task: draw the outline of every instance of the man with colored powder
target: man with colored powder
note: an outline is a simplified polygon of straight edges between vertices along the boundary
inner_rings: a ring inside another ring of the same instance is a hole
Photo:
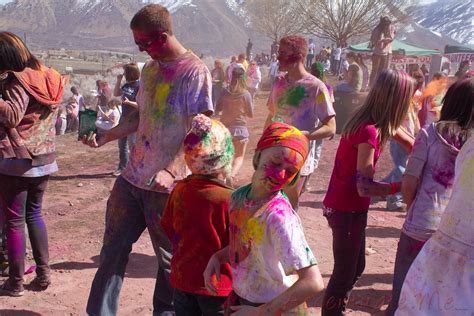
[[[302,131],[310,141],[309,155],[300,173],[301,177],[295,184],[284,189],[294,209],[297,210],[299,197],[309,176],[317,167],[318,162],[315,158],[315,141],[333,136],[336,128],[335,113],[329,92],[325,84],[314,76],[307,72],[304,65],[308,51],[307,41],[302,37],[293,35],[282,38],[280,42],[278,59],[280,68],[285,74],[277,76],[268,101],[269,114],[265,126],[269,126],[272,121],[280,121],[294,126]]]
[[[141,51],[145,51],[152,58],[143,68],[137,100],[139,111],[132,113],[116,127],[97,140],[93,134],[88,140],[89,146],[96,147],[136,132],[136,142],[130,156],[128,165],[116,181],[107,204],[105,232],[99,267],[93,282],[87,306],[87,313],[91,315],[113,315],[117,313],[118,298],[132,244],[137,241],[144,230],[148,229],[158,261],[157,279],[153,299],[154,315],[174,315],[172,300],[173,292],[169,283],[171,252],[171,244],[160,224],[162,213],[174,182],[187,177],[187,168],[184,160],[183,141],[195,115],[199,113],[210,115],[213,111],[211,96],[212,79],[209,70],[197,56],[183,47],[173,34],[171,15],[165,7],[157,4],[149,4],[136,13],[130,24],[135,42]]]

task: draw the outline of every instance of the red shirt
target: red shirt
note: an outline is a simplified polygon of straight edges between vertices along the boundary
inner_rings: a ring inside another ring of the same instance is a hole
[[[177,183],[170,195],[161,223],[173,246],[173,256],[171,262],[171,271],[170,280],[171,286],[181,291],[193,294],[212,296],[212,294],[207,291],[204,284],[203,273],[211,256],[216,252],[229,244],[229,202],[232,189],[227,186],[217,179],[199,175],[191,175]],[[231,269],[229,264],[221,265],[221,281],[215,284],[219,296],[228,296],[232,290]]]
[[[374,158],[374,169],[380,154],[379,142],[377,136],[377,130],[374,125],[363,124],[354,134],[341,138],[336,155],[334,167],[327,192],[323,202],[324,206],[332,209],[336,211],[349,212],[363,212],[368,210],[370,203],[370,197],[362,197],[358,195],[356,178],[357,166],[357,161],[358,149],[355,145],[366,143],[374,147],[375,151]]]

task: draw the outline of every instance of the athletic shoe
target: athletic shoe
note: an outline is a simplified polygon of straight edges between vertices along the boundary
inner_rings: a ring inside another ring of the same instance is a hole
[[[0,288],[0,294],[9,296],[14,297],[20,297],[24,295],[24,289],[23,285],[16,286],[12,286],[9,281],[10,280],[6,280],[2,285]]]

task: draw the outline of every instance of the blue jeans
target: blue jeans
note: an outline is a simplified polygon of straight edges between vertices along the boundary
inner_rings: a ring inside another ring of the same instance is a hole
[[[220,97],[222,93],[223,89],[222,85],[213,84],[212,87],[212,100],[214,107],[215,108]]]
[[[412,238],[402,232],[399,239],[394,270],[392,290],[392,298],[390,303],[385,312],[385,316],[390,316],[394,315],[397,308],[398,308],[400,296],[403,284],[410,267],[421,250],[425,243]]]
[[[128,164],[129,156],[129,150],[136,140],[136,133],[129,135],[126,137],[121,138],[118,140],[119,154],[119,164],[118,169],[122,170],[125,169],[126,165]]]
[[[390,140],[390,152],[394,166],[393,170],[382,180],[385,182],[400,182],[405,171],[409,154],[403,147],[401,144],[394,140]],[[397,193],[393,195],[387,196],[387,209],[391,210],[396,209],[401,207],[402,199],[401,193]]]
[[[169,311],[173,311],[172,299],[173,293],[169,281],[171,254],[171,244],[160,224],[161,216],[167,202],[168,194],[155,192],[137,188],[119,175],[115,183],[107,203],[104,238],[100,256],[100,263],[92,284],[86,310],[89,315],[101,315],[105,316],[116,315],[117,311],[119,294],[121,289],[128,259],[133,245],[139,238],[147,227],[158,261],[158,268],[153,299],[154,316]]]
[[[6,229],[7,245],[9,268],[9,283],[15,286],[22,285],[25,268],[26,238],[25,229],[25,221],[27,226],[30,240],[33,252],[33,256],[37,267],[36,272],[38,276],[49,274],[50,270],[48,263],[49,259],[48,242],[48,237],[46,227],[41,212],[43,198],[48,182],[49,176],[35,177],[23,177],[0,175],[0,183],[5,184],[0,193],[0,208],[4,210],[6,221]]]
[[[193,294],[180,291],[176,289],[174,291],[174,298],[175,310],[176,316],[219,316],[224,315],[224,308],[223,306],[227,298],[227,297],[208,296],[200,295]]]

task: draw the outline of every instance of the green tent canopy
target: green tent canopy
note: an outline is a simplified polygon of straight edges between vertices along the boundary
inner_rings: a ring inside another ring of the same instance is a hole
[[[418,47],[404,43],[395,39],[392,43],[392,49],[393,55],[419,56],[439,55],[440,53],[439,51],[425,48]],[[348,49],[352,51],[364,53],[370,53],[372,50],[368,48],[369,42],[365,42],[358,44],[349,46]]]

